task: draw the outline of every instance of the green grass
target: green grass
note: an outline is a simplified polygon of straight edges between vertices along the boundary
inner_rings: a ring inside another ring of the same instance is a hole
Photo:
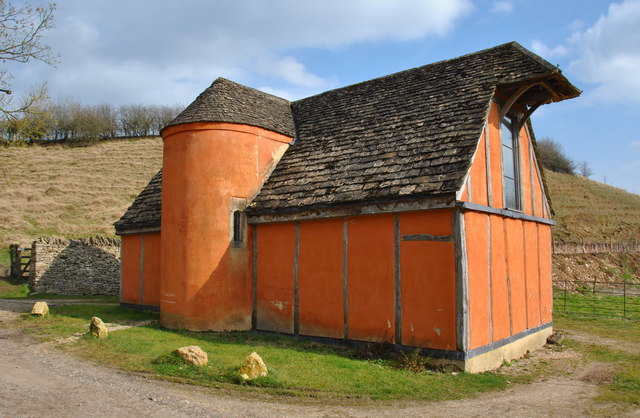
[[[366,360],[355,358],[356,351],[344,347],[328,346],[289,337],[256,334],[248,332],[215,333],[170,330],[151,325],[112,332],[107,339],[100,340],[90,337],[82,337],[73,348],[79,354],[109,365],[132,371],[149,373],[171,380],[178,380],[200,385],[262,391],[267,393],[326,398],[446,400],[472,397],[479,392],[504,388],[508,377],[492,373],[478,374],[436,372],[431,370],[415,373],[398,368],[399,362],[392,357]],[[137,312],[118,307],[76,305],[52,308],[51,315],[45,318],[23,317],[21,324],[24,329],[47,340],[64,337],[87,330],[91,316],[98,316],[106,322],[115,322],[137,318],[153,318],[154,314]],[[246,356],[254,351],[261,355],[269,370],[269,376],[246,383],[240,382],[237,372]],[[183,365],[170,355],[173,350],[187,345],[198,345],[209,354],[209,366],[201,368]]]
[[[554,289],[554,306],[556,312],[586,316],[603,317],[613,317],[640,320],[640,296],[628,296],[626,297],[614,295],[600,295],[596,293],[594,298],[591,288],[586,287],[583,289],[578,289],[578,292],[565,292],[561,289],[557,288]]]
[[[27,298],[30,292],[28,285],[19,279],[5,278],[0,278],[0,298]]]
[[[416,373],[401,367],[400,359],[377,346],[367,350],[325,345],[291,337],[240,332],[196,332],[166,329],[153,324],[109,333],[109,338],[100,340],[85,335],[76,342],[65,347],[79,355],[103,364],[168,380],[220,388],[279,395],[310,397],[320,399],[429,400],[433,401],[474,397],[477,393],[506,388],[509,383],[526,383],[550,376],[575,372],[577,366],[554,359],[531,365],[525,372],[469,374],[426,370]],[[583,343],[569,339],[560,350],[578,350],[582,355],[584,364],[593,361],[610,364],[614,380],[602,386],[598,400],[625,408],[640,404],[640,364],[638,353],[597,343]],[[157,314],[111,306],[72,305],[52,308],[49,317],[41,318],[24,315],[19,322],[23,329],[45,340],[55,340],[86,332],[91,316],[98,316],[108,323],[122,323],[157,318]],[[640,344],[640,322],[608,318],[588,318],[559,314],[553,319],[556,329],[581,331],[628,344]],[[269,368],[269,376],[246,383],[240,380],[237,373],[244,359],[254,350],[261,356]],[[184,366],[172,353],[177,347],[197,345],[209,354],[209,365],[205,367]],[[363,359],[363,353],[376,354]]]
[[[101,295],[63,295],[44,293],[31,293],[25,298],[30,299],[72,299],[93,300],[103,302],[112,302],[114,303],[119,302],[119,296]]]
[[[8,248],[0,248],[0,266],[10,266],[10,253]]]
[[[45,317],[35,317],[28,314],[21,315],[20,325],[24,330],[40,337],[45,340],[53,340],[59,338],[65,338],[75,334],[88,331],[88,326],[92,317],[97,316],[101,318],[105,323],[121,323],[125,324],[134,321],[153,319],[157,319],[157,314],[125,308],[119,306],[89,305],[70,305],[62,306],[50,307],[50,314]]]
[[[554,313],[554,327],[561,329],[573,330],[579,332],[584,332],[624,342],[630,342],[640,344],[640,322],[636,321],[612,318],[588,317],[584,317],[564,314],[560,313]]]
[[[640,405],[640,350],[631,351],[609,347],[596,342],[591,344],[568,340],[566,346],[580,351],[588,361],[595,361],[609,364],[614,372],[613,381],[601,387],[600,394],[598,400],[605,403],[611,403],[624,404],[636,406]],[[585,332],[604,338],[622,342],[640,345],[640,323],[636,321],[608,318],[582,318],[564,315],[555,315],[554,320],[554,326],[558,329],[572,330]]]

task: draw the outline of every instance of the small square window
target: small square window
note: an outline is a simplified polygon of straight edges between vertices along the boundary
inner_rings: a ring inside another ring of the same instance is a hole
[[[242,212],[238,210],[233,212],[233,234],[232,243],[238,244],[243,241]]]
[[[246,208],[246,198],[231,197],[229,204],[229,213],[228,223],[229,229],[229,240],[231,248],[243,248],[246,240],[246,218],[243,210]]]

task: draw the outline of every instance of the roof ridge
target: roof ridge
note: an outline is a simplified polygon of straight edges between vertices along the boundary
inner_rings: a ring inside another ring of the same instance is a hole
[[[304,101],[311,98],[317,97],[334,92],[350,88],[371,82],[379,81],[395,77],[407,73],[446,63],[464,59],[482,54],[485,54],[490,51],[498,50],[502,48],[511,47],[516,48],[519,52],[523,52],[530,58],[531,58],[551,71],[557,70],[557,68],[542,58],[536,59],[536,55],[532,53],[515,41],[511,41],[506,43],[461,55],[456,57],[450,58],[403,70],[393,73],[358,82],[348,85],[329,90],[291,102],[293,104]]]
[[[558,66],[552,64],[548,61],[537,54],[532,52],[517,42],[513,41],[509,44],[513,44],[513,46],[521,52],[545,67],[546,67],[551,71],[561,71]]]
[[[224,77],[217,77],[212,83],[206,90],[210,88],[215,84],[219,82],[223,82],[231,84],[237,87],[241,88],[274,98],[288,103],[292,103],[286,99],[276,95],[269,93],[263,91],[231,80]]]

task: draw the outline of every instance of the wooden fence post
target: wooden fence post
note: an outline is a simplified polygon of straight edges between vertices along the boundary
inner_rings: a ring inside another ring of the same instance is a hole
[[[19,276],[20,272],[20,255],[19,246],[16,244],[12,244],[9,246],[10,256],[10,277],[15,278]]]

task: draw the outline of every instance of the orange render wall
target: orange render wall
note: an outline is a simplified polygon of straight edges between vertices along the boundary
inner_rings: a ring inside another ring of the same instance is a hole
[[[468,210],[464,215],[468,276],[469,320],[469,345],[473,349],[549,322],[552,318],[551,255],[551,234],[549,225]],[[494,102],[489,112],[487,122],[480,139],[467,181],[458,194],[460,200],[503,209],[502,149],[500,137],[499,105]],[[525,125],[519,133],[519,165],[523,214],[550,219],[546,204],[541,178],[531,142],[529,128]]]
[[[471,197],[470,201],[482,205],[489,205],[488,198],[488,194],[486,168],[486,156],[485,131],[483,131],[476,152],[470,172],[470,181],[471,187],[470,189]],[[467,187],[467,193],[470,191]]]
[[[248,202],[260,188],[269,170],[286,150],[292,138],[260,128],[246,125],[213,122],[209,123],[194,123],[172,126],[162,132],[164,144],[162,199],[161,288],[160,299],[161,325],[171,328],[185,328],[193,330],[238,330],[251,328],[252,293],[250,241],[251,227],[245,228],[243,242],[239,245],[231,245],[232,203],[240,201]]]
[[[492,341],[498,341],[511,335],[511,313],[507,275],[506,243],[505,238],[504,219],[500,216],[490,214],[491,258],[490,275],[491,303]]]
[[[489,229],[489,215],[475,212],[467,212],[464,217],[465,221],[468,268],[469,312],[470,323],[469,328],[470,348],[475,348],[491,343],[490,302],[489,251]]]
[[[448,350],[456,350],[456,281],[454,246],[452,235],[452,210],[441,210],[327,219],[293,223],[257,224],[256,328],[278,332],[295,333],[296,277],[298,302],[298,334],[305,335],[365,341],[397,341],[395,333],[397,321],[401,322],[401,344]],[[401,317],[396,316],[396,286],[395,265],[398,261],[401,307]],[[398,227],[398,260],[396,260],[395,227],[397,221]],[[415,234],[430,234],[423,240],[415,240]],[[428,236],[436,236],[445,241],[434,241]]]
[[[161,233],[144,234],[144,257],[143,280],[143,293],[141,303],[145,305],[159,306],[160,302],[160,251]]]
[[[537,224],[533,222],[522,222],[524,237],[525,275],[525,283],[527,302],[527,329],[536,327],[541,324],[540,305],[540,297],[541,289],[539,275],[539,248]]]
[[[448,350],[456,350],[456,271],[454,247],[453,241],[411,241],[403,239],[405,234],[427,234],[441,236],[452,236],[452,211],[448,209],[430,211],[402,213],[398,215],[400,238],[400,274],[401,288],[402,344],[406,345]]]
[[[550,226],[534,222],[469,211],[464,214],[467,252],[470,331],[470,348],[473,349],[535,327],[549,323],[552,319],[552,300]]]
[[[348,282],[347,291],[348,311],[348,338],[363,341],[381,341],[394,342],[395,334],[395,319],[394,240],[394,218],[392,214],[347,218],[348,230],[347,273]]]
[[[459,196],[460,200],[503,209],[502,149],[500,136],[499,105],[493,101],[487,120],[487,124],[481,135],[469,174],[469,179],[462,188]],[[531,154],[533,149],[529,135],[528,130],[525,125],[519,133],[520,165],[520,176],[523,213],[540,217],[549,218],[548,214],[543,213],[542,207],[546,198],[542,192],[543,188],[540,182],[540,173],[535,161],[535,156]],[[490,171],[489,180],[491,186],[489,190],[486,170],[488,166]],[[487,156],[486,147],[487,133],[489,144],[489,152]],[[489,202],[489,191],[491,192],[491,202]],[[470,186],[470,197],[468,183]]]
[[[509,283],[512,327],[512,335],[525,330],[527,326],[527,306],[525,282],[524,246],[521,220],[507,218],[504,220],[505,238],[505,242],[507,258],[507,275]]]
[[[300,222],[298,273],[298,278],[300,334],[305,335],[335,338],[344,338],[343,279],[343,234],[344,222],[342,218]]]
[[[295,244],[295,225],[290,223],[257,226],[257,266],[253,266],[257,269],[256,310],[256,329],[278,332],[294,333],[294,266]]]
[[[120,301],[124,303],[140,304],[140,262],[141,240],[141,235],[125,235],[121,237],[121,248],[122,252],[121,263],[121,273],[122,277],[121,286],[121,296]]]
[[[541,323],[546,324],[552,320],[553,300],[552,277],[551,229],[548,225],[537,224],[538,229],[539,263],[538,265],[539,269],[540,299],[540,309]]]
[[[123,235],[121,239],[122,243],[122,269],[121,302],[127,303],[154,306],[159,306],[160,278],[160,233],[144,233],[142,234]]]

